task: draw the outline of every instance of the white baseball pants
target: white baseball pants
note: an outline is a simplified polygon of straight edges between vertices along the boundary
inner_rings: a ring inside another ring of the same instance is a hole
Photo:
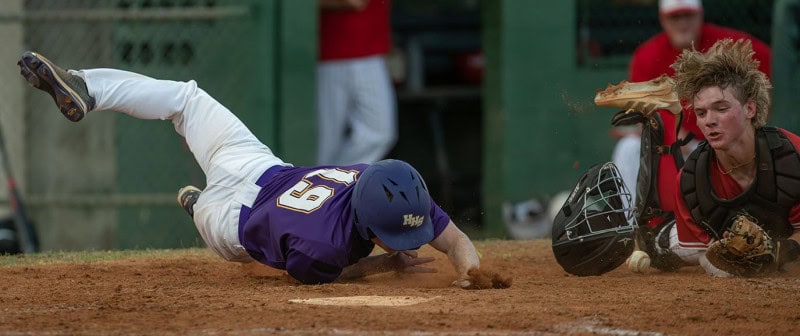
[[[206,186],[194,207],[194,221],[198,230],[208,247],[227,260],[245,262],[253,260],[243,248],[238,237],[239,214],[242,206],[252,206],[260,189],[255,183],[262,173],[274,165],[287,165],[276,157],[268,147],[259,141],[235,115],[197,86],[196,81],[180,82],[156,79],[130,72],[111,69],[92,69],[74,72],[85,79],[89,93],[97,101],[94,110],[109,110],[121,112],[140,119],[152,119],[171,120],[177,133],[185,137],[188,146],[206,176]]]
[[[317,158],[320,165],[346,165],[360,163],[371,163],[382,159],[391,149],[397,139],[397,122],[395,94],[385,61],[381,55],[356,59],[319,62],[317,69],[318,152]]]
[[[622,178],[628,190],[632,196],[631,204],[636,205],[637,182],[640,163],[640,152],[641,140],[638,135],[627,135],[617,141],[612,153],[612,161],[619,170]]]

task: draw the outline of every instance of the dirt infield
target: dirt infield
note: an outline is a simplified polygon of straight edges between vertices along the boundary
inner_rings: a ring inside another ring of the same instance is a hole
[[[274,334],[303,335],[329,334],[358,335],[543,335],[566,334],[651,335],[692,334],[763,335],[796,333],[800,325],[800,272],[794,270],[772,278],[748,279],[715,279],[707,276],[698,268],[687,268],[677,273],[648,272],[635,275],[623,267],[601,277],[576,277],[567,275],[554,261],[548,241],[533,241],[490,241],[477,243],[484,266],[513,277],[513,286],[508,289],[469,291],[448,287],[455,274],[441,254],[426,248],[420,254],[436,256],[437,274],[405,275],[385,274],[354,282],[315,286],[299,286],[289,279],[284,272],[260,266],[228,263],[208,252],[160,258],[143,258],[101,262],[0,267],[0,335],[185,335],[251,335]],[[356,306],[312,305],[288,301],[347,296],[392,296],[405,301],[422,298],[421,303],[391,306]]]

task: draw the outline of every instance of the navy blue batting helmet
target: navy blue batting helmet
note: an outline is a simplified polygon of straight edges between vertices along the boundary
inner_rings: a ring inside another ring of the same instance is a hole
[[[371,165],[362,172],[355,185],[351,202],[356,228],[363,239],[371,239],[371,234],[377,237],[389,247],[395,250],[404,250],[415,249],[434,240],[433,227],[430,215],[431,201],[426,184],[420,174],[408,163],[398,160],[382,160]]]

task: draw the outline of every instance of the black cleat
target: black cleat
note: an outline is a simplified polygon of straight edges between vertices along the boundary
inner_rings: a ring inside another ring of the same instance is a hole
[[[20,72],[32,86],[48,93],[52,96],[56,104],[64,116],[71,121],[76,122],[81,120],[88,112],[94,108],[95,100],[89,94],[84,80],[78,76],[73,75],[59,67],[43,56],[35,52],[25,51],[17,63],[20,68]]]
[[[197,201],[201,193],[200,189],[194,186],[189,185],[182,188],[178,191],[177,201],[192,218],[193,216],[193,207]]]

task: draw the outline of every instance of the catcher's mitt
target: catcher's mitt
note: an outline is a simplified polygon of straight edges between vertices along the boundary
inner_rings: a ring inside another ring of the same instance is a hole
[[[754,218],[746,214],[740,214],[735,217],[732,225],[725,237],[712,243],[706,252],[706,257],[711,264],[724,271],[734,275],[748,277],[767,273],[777,269],[775,244],[772,238],[756,223]]]
[[[622,81],[616,85],[609,85],[605,90],[597,91],[594,99],[595,105],[621,108],[627,111],[637,111],[647,116],[658,110],[663,109],[668,110],[674,114],[680,114],[682,109],[677,95],[673,88],[675,83],[673,79],[665,75],[659,77],[646,82],[634,82]]]

